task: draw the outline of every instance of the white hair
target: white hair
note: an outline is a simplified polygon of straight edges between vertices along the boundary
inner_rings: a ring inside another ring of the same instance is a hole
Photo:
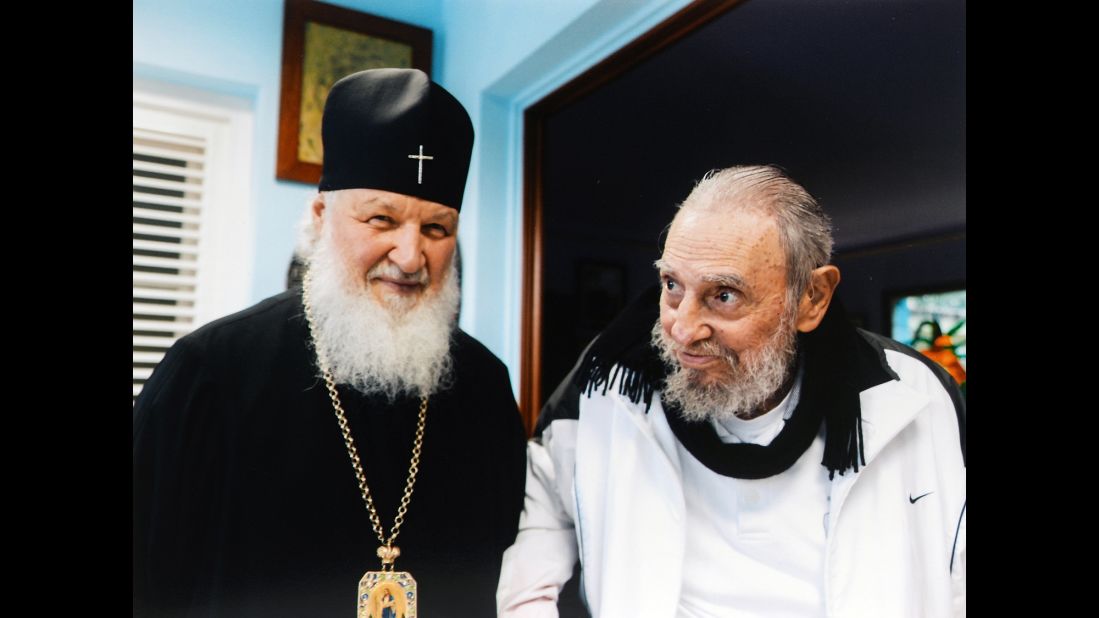
[[[809,284],[813,270],[829,263],[833,245],[830,219],[812,196],[778,167],[767,165],[737,166],[709,172],[696,186],[680,206],[681,211],[705,211],[732,214],[743,211],[754,211],[771,217],[775,222],[786,261],[788,299],[796,303]]]
[[[691,352],[717,356],[724,365],[722,379],[703,384],[704,371],[682,367],[675,354],[676,349],[684,349],[667,335],[658,318],[651,332],[651,342],[670,371],[661,392],[662,400],[679,405],[682,417],[692,421],[723,420],[733,416],[749,418],[764,412],[763,405],[784,386],[796,361],[797,349],[796,329],[794,325],[796,313],[788,305],[776,330],[760,347],[739,355],[712,339],[698,342],[687,347]]]
[[[332,203],[329,199],[329,195],[335,192],[319,192],[314,196],[309,198],[301,215],[296,224],[296,240],[294,250],[295,255],[306,261],[312,253],[319,237],[319,232],[314,223],[313,204],[319,197],[328,207]]]
[[[313,340],[319,357],[323,358],[337,383],[349,385],[366,394],[383,394],[391,400],[403,395],[428,396],[448,387],[452,372],[450,349],[451,336],[455,328],[460,292],[453,259],[442,284],[431,290],[427,269],[407,274],[387,260],[381,261],[365,275],[355,270],[336,250],[331,235],[322,231],[312,233],[307,256],[309,288],[315,328]],[[424,292],[418,297],[392,297],[380,302],[369,289],[369,278],[381,274],[413,280],[423,284]]]

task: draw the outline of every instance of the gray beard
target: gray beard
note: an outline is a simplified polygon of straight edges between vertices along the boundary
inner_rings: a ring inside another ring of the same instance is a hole
[[[362,393],[383,395],[392,401],[401,396],[428,396],[448,387],[452,374],[450,344],[460,299],[460,291],[453,261],[441,287],[433,292],[425,291],[419,300],[394,295],[379,303],[368,287],[368,276],[352,272],[334,249],[327,235],[322,232],[309,259],[310,293],[314,323],[313,344],[337,383],[348,385]],[[396,267],[383,260],[371,273]],[[426,273],[417,278],[426,284]]]
[[[693,349],[719,355],[725,366],[725,375],[709,384],[704,382],[705,374],[701,370],[683,368],[674,353],[679,346],[665,334],[658,319],[652,331],[652,343],[670,371],[661,394],[662,400],[678,405],[684,418],[690,421],[726,420],[732,417],[752,417],[776,393],[782,388],[794,367],[797,353],[797,341],[792,316],[786,314],[774,333],[759,350],[747,353],[742,357],[714,342],[705,342],[695,345]]]

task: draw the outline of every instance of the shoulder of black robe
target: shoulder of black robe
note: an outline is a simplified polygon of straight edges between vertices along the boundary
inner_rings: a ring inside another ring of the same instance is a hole
[[[239,431],[238,406],[231,403],[239,386],[233,367],[242,368],[247,360],[276,358],[277,340],[286,336],[270,328],[273,314],[301,337],[305,326],[290,319],[293,295],[283,294],[211,323],[180,339],[171,347],[144,386],[133,409],[133,586],[135,615],[188,615],[191,609],[206,605],[219,594],[219,531],[225,528],[223,517],[227,507],[224,479],[234,434]]]
[[[353,611],[358,578],[378,566],[374,551],[377,545],[328,397],[315,372],[298,290],[290,291],[208,325],[176,343],[152,375],[135,405],[133,428],[133,562],[134,615],[344,616]],[[422,616],[492,615],[501,553],[514,540],[523,499],[525,439],[505,366],[476,340],[457,329],[451,342],[455,368],[452,386],[430,399],[419,478],[397,544],[403,549],[397,568],[411,571],[419,584]],[[376,506],[388,533],[404,486],[415,423],[416,400],[389,402],[340,389]]]

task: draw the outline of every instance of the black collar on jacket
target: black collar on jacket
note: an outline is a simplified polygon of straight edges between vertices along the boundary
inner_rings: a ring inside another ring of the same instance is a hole
[[[834,300],[817,330],[798,334],[799,354],[803,355],[805,370],[799,403],[783,430],[768,446],[722,443],[709,422],[691,422],[684,420],[676,410],[670,409],[666,415],[676,437],[701,461],[715,472],[739,478],[764,478],[787,470],[810,445],[824,422],[825,450],[822,463],[833,475],[864,466],[859,392],[897,377],[884,363],[883,357],[850,325],[838,298]],[[605,394],[610,385],[617,382],[619,392],[635,403],[644,402],[646,411],[651,406],[653,394],[662,388],[668,370],[649,341],[651,330],[659,315],[660,287],[653,286],[639,297],[611,323],[589,348],[575,373],[575,386],[587,396],[598,390]]]

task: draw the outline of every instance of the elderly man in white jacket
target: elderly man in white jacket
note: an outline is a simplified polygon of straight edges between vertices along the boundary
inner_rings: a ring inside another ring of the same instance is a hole
[[[505,554],[497,598],[500,616],[557,616],[557,597],[579,557],[583,600],[595,617],[838,616],[942,616],[965,615],[965,402],[948,373],[913,350],[883,337],[851,328],[833,295],[841,275],[829,261],[832,244],[830,222],[813,198],[776,167],[736,167],[707,175],[684,202],[671,225],[659,268],[661,285],[624,312],[595,340],[546,406],[528,450],[527,497],[516,542]]]

